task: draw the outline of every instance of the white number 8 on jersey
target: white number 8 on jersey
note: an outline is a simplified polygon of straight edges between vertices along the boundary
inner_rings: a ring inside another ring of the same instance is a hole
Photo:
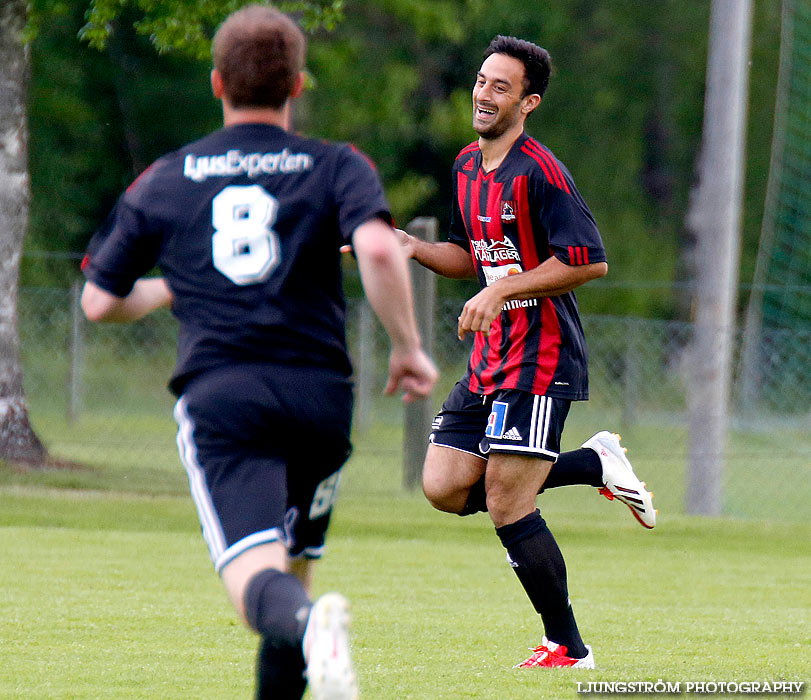
[[[272,227],[276,220],[278,209],[278,201],[259,185],[246,186],[227,186],[212,201],[212,224],[216,232],[212,238],[212,255],[214,267],[236,284],[241,286],[265,282],[280,262],[280,246],[278,236]]]

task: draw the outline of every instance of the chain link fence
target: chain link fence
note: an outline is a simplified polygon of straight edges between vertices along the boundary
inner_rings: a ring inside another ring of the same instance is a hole
[[[19,318],[27,397],[34,428],[54,456],[94,466],[127,470],[134,482],[147,488],[158,471],[175,470],[182,479],[174,444],[175,426],[171,416],[174,399],[165,388],[175,357],[176,323],[168,312],[160,312],[135,324],[89,324],[78,309],[78,289],[25,288],[20,291]],[[573,449],[599,429],[621,431],[636,470],[656,492],[659,510],[683,512],[687,432],[687,385],[691,323],[628,317],[584,315],[583,322],[589,343],[591,400],[573,405],[564,436],[564,449]],[[761,349],[757,390],[733,391],[734,410],[726,455],[724,514],[737,517],[804,520],[811,512],[811,331],[779,330],[764,334]],[[385,383],[388,341],[365,301],[352,298],[348,304],[348,339],[356,371],[355,462],[373,465],[360,469],[367,481],[374,481],[377,468],[390,475],[403,460],[403,411],[401,402],[381,395]],[[456,321],[464,298],[438,298],[436,305],[434,356],[443,376],[432,400],[435,409],[464,370],[471,342],[456,339]],[[385,488],[400,488],[389,479]]]

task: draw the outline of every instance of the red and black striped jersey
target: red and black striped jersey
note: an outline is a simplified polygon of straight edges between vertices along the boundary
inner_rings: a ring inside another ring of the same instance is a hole
[[[523,132],[497,170],[486,173],[481,169],[482,155],[476,141],[459,152],[453,168],[454,201],[449,240],[469,251],[473,257],[480,283],[484,287],[505,276],[534,268],[553,255],[569,266],[606,261],[603,242],[593,217],[568,171],[545,146]],[[474,393],[489,394],[498,389],[514,389],[572,400],[588,399],[587,349],[574,292],[554,297],[542,297],[508,302],[491,327],[489,334],[476,333],[467,371],[462,381]]]

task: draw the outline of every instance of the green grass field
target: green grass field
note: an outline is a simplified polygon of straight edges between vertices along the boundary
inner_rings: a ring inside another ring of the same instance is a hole
[[[519,671],[511,669],[541,637],[541,627],[510,568],[485,514],[464,519],[432,511],[420,495],[400,493],[397,460],[364,447],[364,440],[348,467],[323,563],[319,567],[316,592],[338,589],[351,598],[354,616],[354,650],[364,700],[533,700],[577,697],[577,682],[634,680],[811,681],[811,525],[677,516],[668,494],[657,495],[661,517],[656,531],[643,531],[621,505],[609,503],[584,486],[545,493],[538,501],[566,556],[573,604],[586,642],[594,645],[597,671]],[[145,478],[121,467],[34,475],[0,468],[0,529],[4,560],[0,572],[0,698],[34,700],[97,699],[250,699],[255,638],[238,624],[209,562],[191,501],[183,492],[183,470],[156,462],[149,464],[159,495],[149,495]]]

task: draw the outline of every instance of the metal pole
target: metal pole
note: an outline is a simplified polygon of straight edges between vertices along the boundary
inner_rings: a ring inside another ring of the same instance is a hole
[[[420,486],[422,469],[433,413],[431,398],[427,397],[406,405],[404,413],[403,486],[410,491]],[[414,293],[414,303],[418,326],[424,350],[429,355],[433,354],[435,328],[436,278],[433,273],[412,260],[411,270]],[[435,218],[421,217],[415,219],[406,227],[409,234],[431,242],[437,242],[438,222]]]
[[[713,0],[711,10],[703,140],[698,166],[698,187],[693,194],[687,224],[696,236],[696,286],[694,334],[690,357],[691,377],[688,400],[689,422],[689,458],[686,497],[686,511],[695,514],[718,515],[722,508],[722,483],[727,433],[732,355],[739,259],[745,136],[752,15],[752,0]]]

